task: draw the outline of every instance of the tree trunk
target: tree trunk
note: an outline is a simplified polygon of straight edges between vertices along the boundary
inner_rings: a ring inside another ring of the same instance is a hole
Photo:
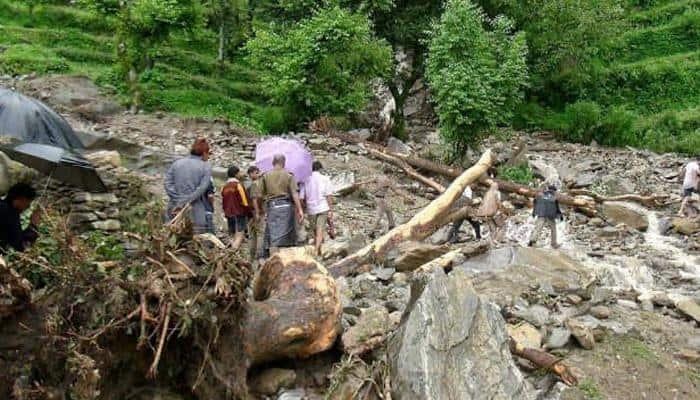
[[[494,159],[490,150],[486,150],[478,162],[453,181],[443,194],[434,200],[406,223],[393,229],[386,234],[355,253],[346,257],[332,265],[329,269],[333,276],[342,276],[351,274],[360,265],[379,259],[383,259],[388,251],[401,241],[410,240],[421,240],[431,235],[442,226],[449,222],[449,218],[452,214],[452,204],[460,197],[466,186],[476,181],[488,170]]]
[[[223,21],[222,21],[219,26],[219,34],[218,57],[218,61],[220,66],[222,66],[224,62],[225,56],[225,25]]]
[[[332,347],[340,330],[340,322],[341,304],[334,279],[330,276],[325,268],[306,253],[304,248],[287,248],[274,255],[263,265],[254,283],[254,300],[250,303],[242,325],[244,334],[244,347],[252,365],[282,358],[305,358]]]

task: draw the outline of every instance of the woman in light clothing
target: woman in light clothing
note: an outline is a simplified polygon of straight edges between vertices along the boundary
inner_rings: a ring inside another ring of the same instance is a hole
[[[497,241],[498,231],[495,221],[495,217],[500,209],[500,195],[498,183],[494,180],[491,184],[489,189],[484,196],[482,203],[475,215],[477,217],[484,220],[488,227],[491,241]]]

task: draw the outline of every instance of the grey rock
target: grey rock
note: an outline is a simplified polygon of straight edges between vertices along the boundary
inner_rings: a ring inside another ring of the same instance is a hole
[[[347,132],[348,134],[361,141],[365,141],[369,139],[372,135],[370,129],[364,128],[362,129],[354,129]]]
[[[389,317],[389,313],[385,307],[379,306],[364,310],[358,319],[356,324],[352,327],[344,332],[341,338],[342,345],[346,353],[352,354],[368,340],[386,335],[392,327]]]
[[[396,271],[395,269],[391,268],[377,268],[372,271],[373,274],[379,279],[383,281],[390,281]]]
[[[545,346],[548,349],[556,349],[564,347],[567,345],[571,337],[571,331],[565,328],[554,328],[547,339]]]
[[[602,212],[605,217],[617,224],[623,223],[632,228],[641,231],[646,231],[648,227],[648,222],[647,215],[643,212],[634,207],[622,202],[604,202],[602,208]]]
[[[408,155],[408,154],[412,153],[412,148],[400,140],[394,137],[390,137],[387,143],[387,149],[395,153],[404,154]]]
[[[629,332],[631,328],[629,326],[625,325],[619,321],[613,320],[605,320],[600,322],[599,328],[601,328],[617,335],[625,335]]]
[[[109,220],[91,222],[91,226],[95,229],[105,231],[111,231],[109,232],[117,231],[121,229],[121,224],[119,220],[107,219]]]
[[[618,299],[616,302],[617,305],[625,308],[634,310],[638,309],[638,306],[636,302],[630,300],[622,299]]]
[[[675,304],[677,309],[687,316],[693,319],[698,322],[700,322],[700,306],[693,299],[689,298],[683,298],[678,300]]]
[[[544,326],[549,322],[550,318],[550,311],[545,307],[537,304],[525,309],[517,309],[513,311],[513,315],[530,323],[538,327]]]
[[[97,221],[99,217],[93,213],[71,213],[68,218],[68,224],[71,226],[75,226],[84,224],[90,222]]]
[[[290,390],[282,392],[277,398],[277,400],[308,400],[307,394],[305,390],[303,389],[293,389],[295,390]]]
[[[392,279],[392,283],[399,286],[404,286],[408,284],[408,276],[406,273],[398,272],[393,275]]]
[[[567,327],[580,345],[585,349],[590,350],[594,348],[595,342],[593,331],[594,328],[591,328],[586,322],[579,318],[572,318],[567,321]]]
[[[495,305],[481,299],[467,282],[468,277],[463,270],[453,270],[448,276],[440,269],[415,281],[412,286],[412,301],[400,326],[390,341],[389,350],[393,396],[396,400],[433,399],[532,399],[531,392],[511,356],[504,321]]]

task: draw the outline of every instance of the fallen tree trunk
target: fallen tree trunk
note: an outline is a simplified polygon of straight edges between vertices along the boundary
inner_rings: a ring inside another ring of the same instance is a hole
[[[556,357],[548,353],[538,349],[526,348],[518,343],[512,338],[510,338],[510,350],[512,354],[527,360],[539,367],[544,368],[555,374],[566,384],[570,386],[576,385],[578,384],[578,380],[564,363]]]
[[[442,269],[448,271],[454,267],[456,262],[459,262],[471,257],[487,252],[491,247],[489,242],[484,240],[475,243],[471,243],[447,253],[424,264],[415,270],[416,273],[430,273],[435,269]]]
[[[446,189],[444,186],[434,180],[420,174],[403,160],[392,155],[390,155],[385,152],[371,147],[367,147],[367,151],[376,158],[391,163],[400,168],[410,177],[415,180],[422,183],[427,186],[432,188],[439,193],[443,193]]]
[[[264,264],[254,284],[254,301],[250,302],[243,322],[244,346],[247,355],[252,365],[280,358],[305,358],[332,347],[340,330],[339,320],[341,309],[341,304],[334,279],[329,275],[325,268],[306,253],[304,248],[287,248],[274,255]]]
[[[356,267],[373,260],[383,258],[389,249],[393,248],[397,243],[407,240],[421,240],[429,236],[442,226],[449,222],[449,218],[452,213],[452,204],[459,198],[466,187],[477,180],[486,172],[493,162],[493,157],[491,151],[487,150],[476,164],[462,174],[439,196],[406,223],[393,229],[378,239],[353,254],[346,257],[331,266],[330,271],[333,276],[342,276],[351,274]]]
[[[596,202],[601,203],[611,201],[626,201],[635,202],[651,208],[659,207],[664,205],[668,199],[669,195],[651,194],[653,195],[644,196],[637,194],[626,194],[614,196],[604,196],[589,190],[581,189],[572,189],[568,192],[574,195],[586,196],[593,198]]]

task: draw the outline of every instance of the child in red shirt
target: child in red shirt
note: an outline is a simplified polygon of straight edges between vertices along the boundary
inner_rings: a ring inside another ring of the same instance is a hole
[[[253,207],[250,199],[243,185],[237,178],[239,171],[239,167],[233,166],[228,169],[228,180],[226,184],[222,189],[222,205],[225,216],[228,222],[229,233],[233,235],[232,247],[235,249],[239,248],[245,236],[248,220],[252,213]]]

